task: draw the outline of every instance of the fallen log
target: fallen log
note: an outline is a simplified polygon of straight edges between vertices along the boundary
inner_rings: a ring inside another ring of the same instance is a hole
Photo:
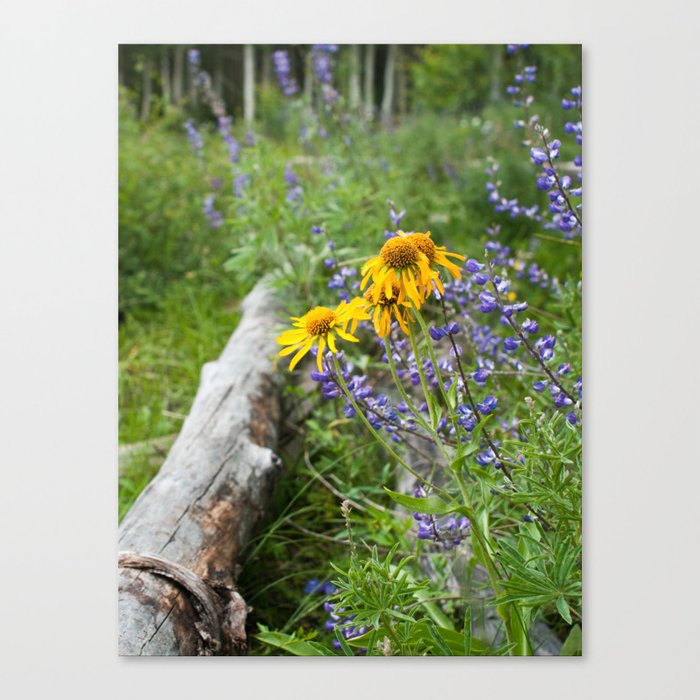
[[[239,655],[247,652],[245,622],[248,608],[235,587],[235,571],[237,558],[261,518],[281,463],[275,453],[280,419],[280,381],[274,365],[278,303],[269,287],[260,284],[243,300],[241,321],[218,360],[203,365],[200,385],[189,416],[157,476],[139,497],[119,527],[119,655]]]

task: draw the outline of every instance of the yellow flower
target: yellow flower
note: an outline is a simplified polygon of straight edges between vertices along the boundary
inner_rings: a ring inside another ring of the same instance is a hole
[[[379,294],[376,302],[374,301],[375,285],[370,286],[368,290],[363,294],[369,305],[368,309],[373,313],[373,323],[378,336],[383,338],[389,335],[391,327],[392,316],[397,320],[401,329],[408,335],[409,331],[407,324],[413,321],[410,315],[411,303],[406,300],[405,291],[394,283],[392,287],[392,297],[388,299],[383,289],[379,289]]]
[[[431,238],[431,231],[424,233],[414,233],[406,234],[399,231],[399,235],[413,243],[428,259],[431,269],[436,265],[442,266],[450,272],[455,279],[461,279],[461,272],[460,268],[447,258],[452,257],[462,261],[466,260],[464,256],[456,253],[448,252],[445,246],[437,246]],[[439,276],[436,280],[436,284],[441,294],[445,291],[444,290]]]
[[[283,333],[275,340],[280,344],[286,346],[280,351],[279,356],[285,356],[295,352],[289,367],[291,372],[304,355],[306,355],[314,344],[318,342],[317,364],[318,370],[322,372],[322,360],[326,345],[332,353],[337,353],[334,334],[345,340],[358,343],[358,339],[346,330],[349,323],[353,324],[350,329],[354,332],[358,321],[369,319],[369,315],[365,309],[367,303],[362,299],[357,297],[348,302],[342,302],[335,310],[322,306],[318,306],[308,311],[303,317],[291,317],[294,328]]]
[[[374,284],[372,302],[377,303],[381,292],[385,293],[386,299],[391,300],[394,294],[393,290],[395,285],[419,308],[424,300],[431,281],[438,278],[437,273],[430,269],[429,259],[406,237],[400,232],[397,236],[388,240],[381,249],[379,255],[371,259],[364,264],[361,271],[364,277],[360,286],[363,290],[371,277]]]

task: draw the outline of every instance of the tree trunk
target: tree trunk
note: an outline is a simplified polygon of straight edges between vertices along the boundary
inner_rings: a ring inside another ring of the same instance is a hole
[[[184,92],[184,64],[185,50],[183,46],[176,46],[174,56],[173,83],[172,93],[173,103],[177,106],[181,105]]]
[[[397,60],[397,101],[398,113],[400,117],[404,117],[408,112],[408,101],[407,68],[407,57],[404,51],[400,51]]]
[[[365,111],[367,119],[373,118],[374,114],[374,77],[375,65],[376,45],[366,45],[365,52],[364,87]]]
[[[144,59],[142,89],[141,120],[146,120],[150,114],[152,85],[151,79],[152,61],[151,57],[149,56]]]
[[[244,46],[244,120],[246,124],[250,125],[254,122],[255,104],[254,100],[255,98],[254,90],[255,84],[255,60],[254,47],[249,44]]]
[[[350,50],[349,81],[349,102],[351,109],[356,110],[360,107],[361,99],[360,74],[360,45],[351,45]]]
[[[172,103],[172,93],[170,71],[170,63],[168,49],[164,47],[161,59],[161,75],[162,95],[164,107],[170,106]]]
[[[182,430],[157,476],[139,497],[119,527],[119,655],[239,655],[246,652],[245,621],[248,609],[234,585],[236,561],[260,518],[281,463],[275,454],[280,416],[280,386],[273,359],[278,349],[274,339],[278,304],[269,288],[259,284],[243,302],[243,318],[218,360],[203,366],[199,390]]]
[[[397,50],[397,45],[389,45],[388,48],[384,76],[384,89],[381,110],[382,124],[387,127],[391,125],[394,95],[394,88],[395,66]]]

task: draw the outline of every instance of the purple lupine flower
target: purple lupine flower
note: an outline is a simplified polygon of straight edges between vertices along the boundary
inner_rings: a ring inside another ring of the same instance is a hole
[[[201,59],[201,55],[199,49],[190,49],[187,53],[188,62],[191,67],[196,68],[200,67]]]
[[[484,386],[487,380],[490,375],[489,371],[484,368],[478,368],[471,376],[475,383],[479,386]]]
[[[566,418],[567,422],[571,424],[572,425],[577,425],[578,421],[576,415],[574,411],[569,411],[571,412],[567,413]]]
[[[487,396],[483,401],[477,404],[477,408],[480,413],[488,415],[497,407],[498,403],[498,399],[493,396]]]
[[[465,266],[466,270],[471,273],[475,273],[481,271],[486,266],[483,264],[478,262],[477,260],[471,258],[466,261]]]
[[[295,80],[291,76],[291,65],[287,51],[283,50],[278,50],[273,53],[273,62],[278,81],[282,89],[285,96],[289,97],[298,92],[298,86]]]
[[[331,104],[337,100],[339,96],[337,91],[332,86],[332,69],[333,65],[332,54],[337,51],[337,45],[331,45],[317,44],[312,47],[312,63],[314,72],[321,85],[321,91],[323,99],[326,104]]]
[[[291,163],[287,162],[284,169],[284,179],[287,185],[291,187],[299,183],[299,179],[295,172]]]
[[[198,158],[201,158],[203,146],[203,142],[201,136],[195,126],[193,119],[189,118],[184,124],[185,130],[186,128],[188,140],[193,151]]]
[[[217,228],[224,224],[224,220],[223,216],[215,207],[215,194],[211,193],[204,198],[202,210],[209,221],[211,228]]]
[[[573,404],[573,401],[562,392],[558,392],[554,399],[554,405],[557,407],[568,406]]]
[[[538,381],[533,384],[533,389],[538,392],[543,392],[546,387],[548,383],[549,382],[543,381]]]
[[[479,294],[480,306],[480,310],[484,313],[488,313],[496,309],[498,305],[494,296],[489,292],[485,290]]]
[[[539,325],[537,321],[528,318],[523,321],[522,326],[522,330],[532,335],[539,331]]]
[[[439,518],[431,514],[415,512],[413,517],[418,526],[417,537],[422,540],[429,540],[447,549],[457,546],[468,536],[470,527],[469,519],[464,516],[457,517],[453,515],[444,516]],[[414,491],[414,497],[424,499],[427,495],[423,488],[419,486]]]
[[[542,360],[547,361],[551,359],[554,355],[553,349],[556,343],[556,338],[551,335],[547,335],[536,341],[535,348],[539,353]]]
[[[530,149],[530,156],[532,160],[535,164],[540,165],[547,161],[547,153],[543,149],[534,147]]]
[[[397,212],[391,206],[389,214],[392,224],[395,228],[399,228],[401,220],[406,214],[406,209],[402,209],[399,213],[395,213]]]
[[[316,235],[320,234],[324,232],[324,228],[321,226],[315,226],[315,225],[311,227],[311,230],[312,234]]]
[[[446,335],[445,331],[441,328],[436,327],[432,326],[429,330],[430,337],[435,341],[439,341]]]
[[[233,184],[233,193],[235,198],[243,198],[245,190],[247,189],[250,183],[250,176],[244,173],[240,173],[234,177]]]

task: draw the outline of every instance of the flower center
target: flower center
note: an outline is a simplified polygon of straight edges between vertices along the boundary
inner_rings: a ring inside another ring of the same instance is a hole
[[[400,269],[407,268],[417,263],[419,259],[419,250],[414,244],[406,238],[398,236],[388,240],[383,246],[380,252],[380,256],[382,260],[387,266]]]
[[[336,313],[332,310],[326,307],[318,306],[308,312],[306,316],[306,330],[309,335],[314,336],[321,335],[327,333],[335,323],[337,319]]]
[[[431,264],[434,262],[436,251],[436,246],[430,237],[423,233],[415,233],[407,235],[407,238],[419,251],[425,254]]]
[[[397,303],[400,291],[399,285],[395,283],[392,283],[392,299],[387,299],[383,286],[376,303],[378,305],[385,306],[389,306]],[[371,285],[369,289],[364,294],[364,298],[373,305],[373,298],[375,286]]]

